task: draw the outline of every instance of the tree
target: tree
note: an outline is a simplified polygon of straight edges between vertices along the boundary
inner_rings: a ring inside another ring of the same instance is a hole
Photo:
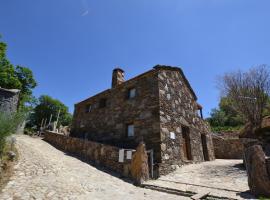
[[[60,125],[60,124],[64,126],[70,125],[72,119],[72,115],[68,112],[68,107],[63,104],[62,102],[47,95],[43,95],[39,97],[39,98],[37,106],[34,109],[32,114],[31,115],[30,126],[35,126],[40,127],[42,120],[46,120],[47,118],[47,123],[49,122],[51,115],[52,117],[51,123],[52,122],[57,120],[58,113],[60,109],[59,121],[58,125]]]
[[[20,66],[18,64],[15,68],[7,58],[6,54],[7,46],[4,42],[0,42],[0,86],[7,89],[17,89],[21,90],[20,97],[20,101],[19,106],[21,109],[25,109],[29,104],[33,104],[35,101],[35,99],[32,94],[32,90],[37,86],[37,82],[35,80],[32,72],[29,68]]]
[[[212,109],[211,113],[210,114],[210,118],[207,119],[214,130],[224,130],[237,129],[244,124],[244,122],[242,116],[235,110],[233,106],[233,102],[227,97],[222,97],[219,104],[219,108]]]
[[[264,115],[265,110],[269,101],[270,87],[270,70],[268,66],[264,65],[262,65],[255,67],[251,68],[249,71],[245,72],[239,71],[225,74],[221,80],[221,88],[224,95],[230,99],[233,109],[242,116],[246,123],[250,123],[252,126],[257,127],[260,125]]]

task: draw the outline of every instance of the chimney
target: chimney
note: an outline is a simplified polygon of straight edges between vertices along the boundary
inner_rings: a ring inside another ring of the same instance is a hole
[[[112,88],[114,88],[119,85],[123,83],[125,81],[124,78],[124,72],[123,70],[119,68],[115,68],[113,71],[112,78]]]

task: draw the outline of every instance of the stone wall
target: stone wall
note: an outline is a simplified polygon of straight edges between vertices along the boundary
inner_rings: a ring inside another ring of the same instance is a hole
[[[75,105],[75,109],[71,133],[72,137],[88,138],[90,140],[125,148],[136,148],[142,139],[145,142],[147,150],[154,149],[154,162],[160,162],[160,135],[159,112],[159,98],[157,85],[158,85],[157,73],[154,69],[141,75],[122,84],[118,85],[111,89],[103,92],[97,95]],[[135,133],[134,137],[127,137],[127,124],[134,124],[135,128]],[[136,91],[136,96],[132,99],[128,99],[128,90],[135,87]],[[100,101],[103,99],[107,99],[106,106],[100,108]],[[89,106],[91,106],[90,112],[89,110]]]
[[[66,152],[74,154],[88,161],[93,161],[95,164],[104,166],[118,173],[124,175],[122,176],[130,177],[131,160],[126,159],[126,155],[124,161],[125,162],[119,162],[119,148],[112,146],[84,140],[78,138],[74,138],[61,135],[51,132],[45,132],[45,140],[60,149]]]
[[[0,88],[0,112],[8,113],[12,113],[16,111],[18,106],[19,96],[19,90],[11,90]]]
[[[213,160],[214,158],[213,146],[209,128],[204,120],[199,117],[198,110],[197,98],[195,95],[189,84],[182,73],[181,69],[166,67],[157,67],[158,71],[160,107],[161,143],[161,150],[162,163],[160,166],[160,173],[165,174],[174,169],[176,165],[180,165],[192,162],[201,162],[207,160]],[[190,161],[184,154],[184,141],[190,145]],[[188,140],[183,140],[183,130],[188,130],[187,133]],[[204,137],[206,145],[203,148],[202,137]]]
[[[244,148],[242,141],[238,138],[224,138],[220,136],[214,135],[212,136],[214,145],[215,157],[218,159],[241,159],[243,158],[243,154]]]

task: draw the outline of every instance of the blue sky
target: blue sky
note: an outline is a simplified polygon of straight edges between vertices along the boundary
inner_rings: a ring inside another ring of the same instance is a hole
[[[15,64],[23,65],[32,69],[39,85],[34,92],[36,96],[47,94],[62,101],[69,106],[72,113],[74,104],[111,86],[111,70],[116,66],[122,67],[126,72],[126,78],[128,79],[150,69],[157,64],[162,64],[182,67],[204,108],[204,114],[208,115],[211,109],[217,106],[219,99],[219,92],[216,86],[217,77],[225,72],[240,69],[245,70],[257,64],[270,64],[270,0],[264,0],[45,0],[0,0],[0,31],[4,41],[8,43],[8,57]]]

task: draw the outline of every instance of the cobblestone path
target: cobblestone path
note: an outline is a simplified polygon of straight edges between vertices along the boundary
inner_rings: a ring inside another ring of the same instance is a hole
[[[243,166],[243,160],[224,160],[218,159],[214,161],[197,164],[192,164],[184,166],[178,169],[174,172],[165,176],[160,177],[158,180],[151,180],[147,182],[147,184],[161,187],[165,187],[169,188],[176,189],[183,191],[189,191],[202,194],[204,193],[208,193],[213,196],[219,197],[222,199],[226,198],[233,199],[256,199],[246,191],[250,190],[248,186],[247,174]]]
[[[15,167],[15,171],[10,181],[2,191],[0,195],[0,200],[14,200],[43,199],[50,200],[59,199],[63,200],[76,199],[103,200],[114,200],[149,199],[161,200],[188,199],[188,198],[140,188],[134,186],[116,177],[101,171],[92,166],[66,154],[40,139],[21,135],[16,137],[17,141],[17,147],[19,151],[19,160]]]

